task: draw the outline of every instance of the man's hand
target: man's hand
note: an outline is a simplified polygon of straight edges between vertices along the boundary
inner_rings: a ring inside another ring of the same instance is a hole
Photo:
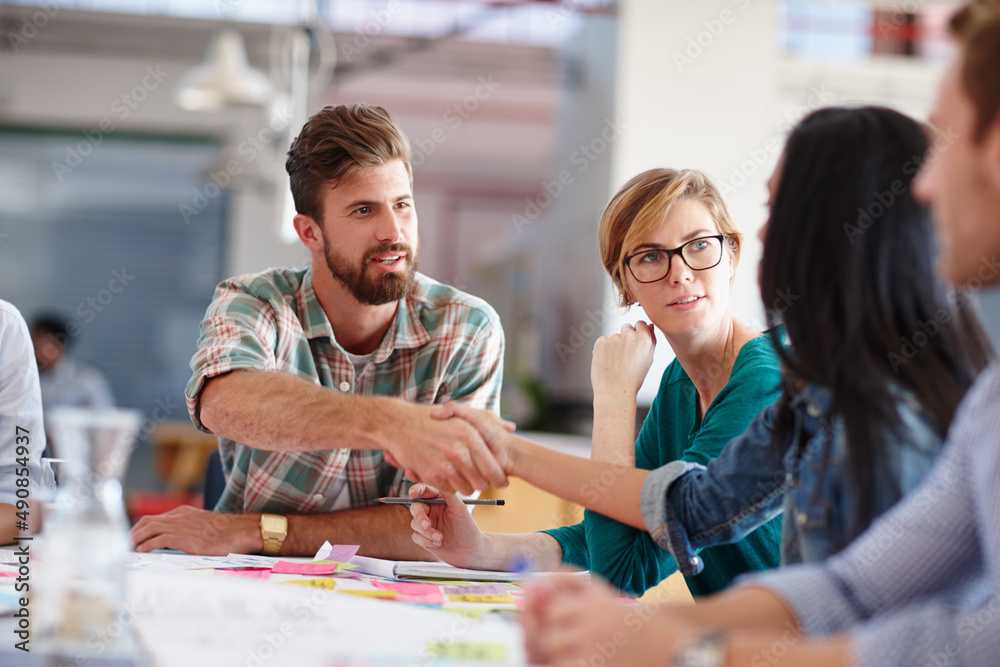
[[[486,537],[475,522],[461,499],[455,494],[442,495],[438,490],[425,484],[417,484],[409,489],[409,498],[445,498],[446,505],[433,505],[418,503],[410,504],[410,512],[412,516],[413,542],[427,550],[446,563],[459,567],[478,569],[489,569],[484,552],[488,550]]]
[[[260,514],[228,514],[196,509],[189,506],[182,506],[161,515],[141,517],[129,534],[138,552],[146,552],[162,548],[176,549],[195,555],[225,556],[231,553],[260,553],[263,547],[260,531]]]
[[[491,451],[474,425],[460,419],[443,419],[438,414],[430,415],[440,408],[409,404],[397,401],[394,406],[400,419],[396,427],[387,429],[386,459],[393,465],[406,471],[410,479],[429,483],[445,493],[456,492],[470,494],[475,490],[484,490],[491,484],[498,488],[506,486],[507,482],[503,466]]]
[[[502,488],[507,485],[506,476],[512,474],[513,463],[511,457],[513,445],[511,434],[517,427],[511,422],[500,418],[490,411],[478,409],[453,401],[441,406],[436,407],[432,414],[435,419],[440,420],[457,421],[461,420],[471,425],[486,444],[493,457],[503,471],[504,479],[502,484],[493,483],[495,488]],[[456,417],[460,420],[451,419]]]

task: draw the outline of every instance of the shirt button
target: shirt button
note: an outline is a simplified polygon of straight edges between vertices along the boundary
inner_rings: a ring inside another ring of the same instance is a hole
[[[351,387],[350,383],[345,381],[339,384],[339,387],[340,391],[345,392],[345,393],[349,391]]]
[[[695,556],[690,559],[689,563],[692,568],[697,568],[701,565],[701,561],[700,557],[696,556]]]
[[[804,528],[808,521],[808,517],[806,512],[799,512],[796,518],[797,523],[800,528]]]
[[[787,472],[785,478],[786,485],[787,484],[792,484],[793,480],[793,475],[791,472]]]
[[[818,417],[821,413],[820,409],[816,406],[812,404],[808,404],[807,409],[807,414],[813,417]]]
[[[317,503],[321,503],[323,501],[324,497],[321,493],[317,493],[312,496],[312,498],[313,502]]]

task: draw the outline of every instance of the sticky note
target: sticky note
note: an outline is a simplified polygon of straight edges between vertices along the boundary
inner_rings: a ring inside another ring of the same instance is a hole
[[[360,547],[359,545],[331,545],[327,540],[316,554],[315,560],[331,560],[345,563],[356,554]]]
[[[492,603],[505,603],[514,604],[515,600],[509,593],[503,594],[474,594],[452,595],[448,596],[449,601],[454,602]]]
[[[335,589],[335,580],[328,578],[316,578],[312,579],[292,580],[283,582],[281,583],[289,584],[309,586],[326,589]]]
[[[446,657],[456,659],[488,661],[502,663],[508,660],[507,648],[502,644],[478,642],[449,642],[433,641],[428,643],[426,651],[429,656]]]
[[[376,589],[394,591],[400,595],[396,600],[421,604],[438,605],[443,604],[444,600],[439,586],[434,584],[409,582],[397,582],[373,580],[372,583]]]
[[[327,575],[332,574],[340,569],[352,568],[357,566],[329,560],[323,560],[319,561],[307,562],[302,563],[298,562],[279,561],[272,569],[272,573],[277,574]]]
[[[262,568],[252,567],[250,568],[216,569],[214,572],[219,575],[256,579],[267,579],[271,572],[271,568]]]
[[[399,593],[395,591],[383,590],[343,590],[339,592],[348,594],[381,599],[396,599],[399,597]]]
[[[463,586],[446,585],[442,586],[442,592],[447,595],[457,595],[478,594],[488,595],[492,594],[497,595],[507,594],[507,587],[501,583],[496,584],[491,584]]]

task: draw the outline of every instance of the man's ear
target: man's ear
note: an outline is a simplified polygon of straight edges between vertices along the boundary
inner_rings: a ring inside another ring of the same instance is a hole
[[[322,231],[318,223],[310,216],[302,214],[297,214],[293,219],[293,224],[297,234],[304,245],[312,252],[323,252],[324,245]]]

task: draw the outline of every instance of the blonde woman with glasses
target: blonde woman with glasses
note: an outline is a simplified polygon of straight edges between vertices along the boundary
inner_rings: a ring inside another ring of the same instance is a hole
[[[730,309],[730,292],[743,240],[719,191],[704,174],[693,170],[652,169],[635,176],[612,198],[601,217],[599,236],[601,258],[625,308],[639,303],[650,320],[624,326],[620,333],[599,339],[594,346],[591,377],[594,391],[593,459],[615,464],[615,470],[638,468],[650,470],[678,461],[705,465],[779,394],[780,368],[771,337],[735,318]],[[537,569],[552,570],[564,563],[593,571],[627,593],[640,594],[679,569],[672,556],[656,544],[647,532],[589,511],[580,524],[537,533],[514,535],[482,533],[456,498],[449,495],[447,505],[412,505],[414,541],[441,559],[456,566],[504,570],[526,561]],[[685,579],[695,597],[718,591],[743,572],[776,567],[779,561],[780,522],[771,520],[738,542],[702,551],[703,571]],[[591,500],[615,495],[615,482],[596,476],[582,486],[560,466],[537,465],[525,459],[523,469],[509,461],[507,467],[533,484],[569,498],[560,485],[570,485]],[[637,394],[651,365],[658,336],[670,346],[677,358],[664,371],[658,392],[637,440],[634,436]],[[419,483],[410,496],[435,497],[435,488]]]

